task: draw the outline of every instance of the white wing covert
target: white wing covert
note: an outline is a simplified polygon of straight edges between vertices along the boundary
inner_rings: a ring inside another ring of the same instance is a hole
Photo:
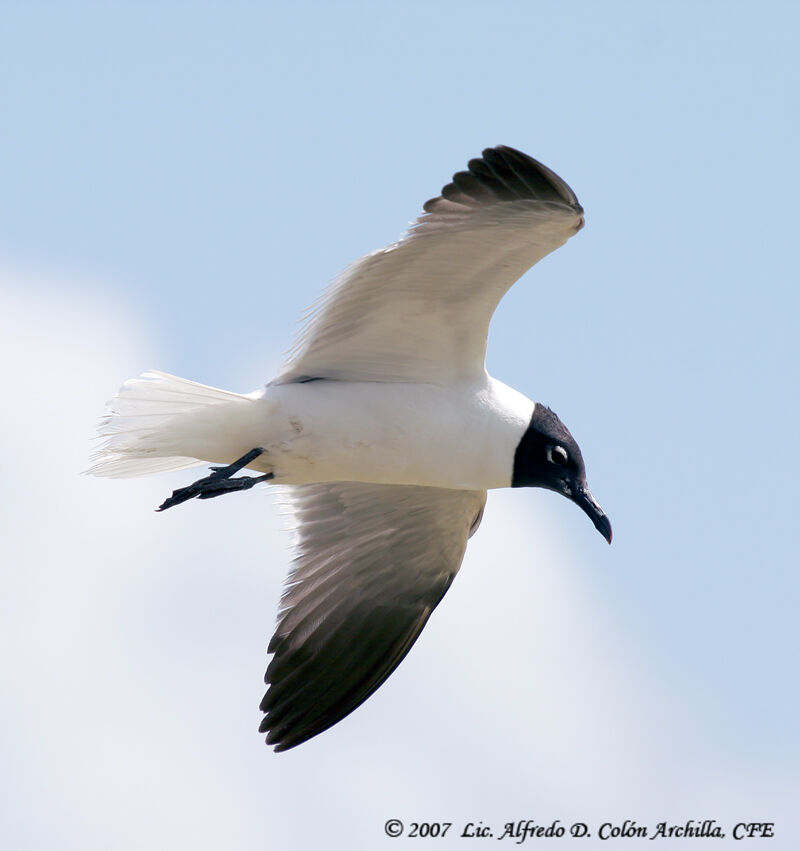
[[[451,583],[460,566],[469,536],[478,528],[487,492],[408,486],[337,483],[292,486],[285,489],[296,521],[296,554],[281,604],[280,618],[267,652],[274,654],[264,680],[270,685],[260,707],[266,714],[259,728],[278,752],[296,746],[328,728],[355,709],[375,691],[402,661]]]
[[[481,158],[469,161],[468,171],[458,172],[438,197],[425,203],[424,212],[398,242],[359,259],[334,282],[312,311],[296,342],[289,359],[272,383],[288,383],[320,378],[356,381],[413,382],[444,384],[483,375],[489,321],[502,296],[527,269],[558,247],[583,226],[583,211],[570,187],[552,171],[529,156],[504,145],[484,150]]]

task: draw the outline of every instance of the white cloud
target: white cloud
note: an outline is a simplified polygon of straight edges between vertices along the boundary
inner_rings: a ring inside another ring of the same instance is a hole
[[[691,695],[678,694],[679,683],[662,683],[636,650],[635,637],[618,632],[611,612],[591,596],[594,565],[583,564],[568,539],[585,517],[565,518],[552,494],[492,493],[483,527],[472,540],[463,571],[408,659],[378,693],[339,726],[295,751],[276,756],[262,744],[256,731],[265,651],[289,554],[271,499],[251,492],[157,516],[152,509],[184,475],[118,482],[82,477],[94,420],[121,381],[152,363],[155,345],[111,305],[88,305],[79,287],[6,272],[1,317],[5,405],[0,427],[4,446],[2,616],[2,679],[4,848],[339,848],[378,847],[386,818],[477,821],[499,826],[512,819],[701,818],[774,818],[788,812],[795,777],[742,765],[735,754],[709,755],[691,719]]]

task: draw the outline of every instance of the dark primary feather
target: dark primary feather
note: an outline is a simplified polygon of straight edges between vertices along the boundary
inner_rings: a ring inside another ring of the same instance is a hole
[[[485,499],[485,492],[444,490],[435,488],[334,483],[293,487],[289,491],[298,523],[298,553],[285,590],[279,624],[267,650],[274,655],[264,679],[270,685],[260,707],[266,713],[259,730],[268,732],[267,741],[281,751],[296,746],[334,724],[357,707],[379,687],[403,659],[451,583],[462,561],[468,536],[475,530]]]
[[[522,200],[547,201],[562,204],[581,209],[575,194],[561,178],[537,160],[515,149],[502,145],[482,151],[482,158],[469,160],[468,170],[455,173],[452,182],[443,187],[440,197],[431,199],[425,203],[424,210],[429,213],[437,213],[443,207],[449,209],[447,202],[469,208]]]

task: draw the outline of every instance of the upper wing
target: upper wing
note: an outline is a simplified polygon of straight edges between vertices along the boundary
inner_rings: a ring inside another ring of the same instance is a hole
[[[544,165],[514,149],[501,146],[484,150],[482,158],[470,160],[467,172],[458,172],[438,197],[426,202],[423,213],[399,242],[362,257],[337,279],[313,309],[275,383],[287,383],[316,378],[343,379],[355,381],[402,381],[446,383],[483,373],[489,321],[501,297],[525,271],[576,233],[583,225],[582,209],[570,187]]]
[[[485,491],[461,491],[426,487],[343,483],[298,485],[286,488],[297,523],[297,552],[282,601],[278,625],[267,651],[274,654],[264,678],[269,686],[260,708],[267,713],[259,729],[279,751],[294,747],[328,728],[352,711],[380,686],[403,659],[451,583],[461,563],[468,538],[479,525],[486,497]]]

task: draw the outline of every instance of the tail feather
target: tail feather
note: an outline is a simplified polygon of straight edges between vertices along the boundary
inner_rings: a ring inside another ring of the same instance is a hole
[[[205,385],[155,370],[149,370],[138,377],[125,382],[117,395],[108,403],[106,413],[99,423],[98,434],[101,444],[91,457],[92,465],[86,473],[103,477],[133,477],[188,468],[206,463],[206,459],[179,454],[180,447],[190,445],[188,440],[181,443],[182,434],[189,434],[189,423],[198,418],[182,418],[186,414],[225,403],[249,401],[249,397]]]

